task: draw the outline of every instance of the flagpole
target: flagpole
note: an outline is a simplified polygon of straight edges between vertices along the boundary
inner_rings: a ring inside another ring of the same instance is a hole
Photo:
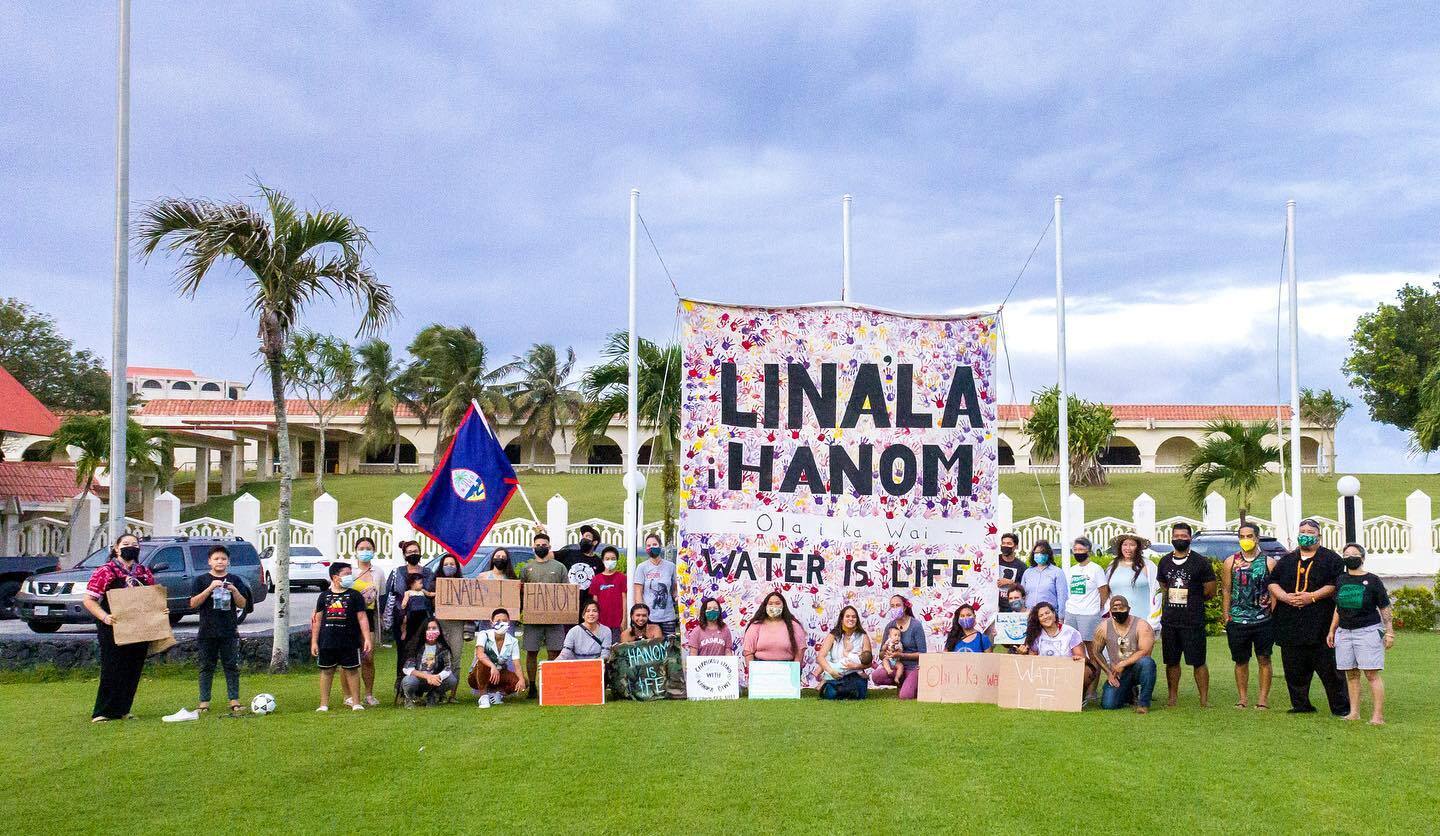
[[[1304,518],[1302,509],[1300,416],[1299,385],[1298,304],[1295,258],[1295,200],[1291,199],[1286,202],[1287,258],[1287,276],[1289,299],[1289,318],[1291,405],[1290,425],[1292,505],[1295,517],[1286,533],[1287,538],[1293,537],[1297,521]]]
[[[842,199],[842,293],[841,297],[842,301],[849,301],[851,285],[851,214],[852,198],[850,194],[845,194]]]
[[[633,604],[634,569],[639,566],[639,537],[636,504],[641,488],[637,467],[638,455],[638,350],[637,315],[639,190],[632,188],[630,192],[629,211],[628,272],[628,331],[626,448],[624,485],[626,506],[623,516],[625,527],[625,552],[630,564],[626,587],[626,613]]]
[[[517,473],[516,483],[516,487],[530,514],[537,526],[543,525],[542,521],[536,512],[520,482]],[[472,408],[483,425],[492,436],[496,435],[485,417],[484,412],[477,400],[472,399]]]
[[[110,422],[110,453],[108,464],[110,485],[108,526],[110,542],[115,542],[125,530],[126,520],[128,388],[127,383],[129,225],[128,221],[130,72],[130,0],[119,0],[119,52],[118,56],[117,105],[114,278],[113,285]]]
[[[1069,541],[1072,535],[1069,500],[1071,490],[1069,452],[1066,324],[1063,272],[1062,196],[1056,195],[1054,200],[1056,300],[1057,308],[1057,358],[1058,410],[1058,463],[1061,494],[1060,499],[1060,510],[1063,565],[1068,570],[1070,563]]]

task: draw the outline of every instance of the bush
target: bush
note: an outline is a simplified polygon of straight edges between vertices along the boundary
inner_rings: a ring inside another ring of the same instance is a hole
[[[1391,595],[1397,629],[1417,631],[1429,631],[1435,628],[1437,619],[1440,615],[1440,605],[1437,604],[1435,591],[1417,587],[1406,587],[1394,591]]]

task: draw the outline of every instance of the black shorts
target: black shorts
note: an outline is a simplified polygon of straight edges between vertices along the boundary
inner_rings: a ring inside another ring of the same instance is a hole
[[[1206,652],[1207,646],[1204,626],[1172,626],[1162,622],[1161,635],[1163,661],[1166,666],[1179,665],[1183,654],[1186,664],[1195,667],[1206,665]]]
[[[341,649],[327,649],[323,648],[319,650],[317,661],[317,667],[321,669],[333,669],[338,666],[346,670],[359,669],[361,661],[361,654],[359,648]]]
[[[1247,664],[1250,660],[1253,651],[1254,656],[1264,659],[1272,656],[1274,640],[1273,623],[1268,620],[1252,624],[1237,624],[1232,622],[1226,626],[1226,633],[1232,659],[1237,664]]]

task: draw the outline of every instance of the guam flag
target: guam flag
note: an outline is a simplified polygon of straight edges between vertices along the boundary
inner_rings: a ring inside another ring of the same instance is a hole
[[[468,563],[518,488],[516,473],[477,405],[473,402],[457,428],[455,436],[429,481],[405,516],[415,528],[434,540],[464,563]]]

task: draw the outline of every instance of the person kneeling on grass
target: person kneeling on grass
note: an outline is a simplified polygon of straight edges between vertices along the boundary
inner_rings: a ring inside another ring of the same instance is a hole
[[[474,692],[478,693],[478,707],[485,708],[501,704],[504,696],[523,692],[528,687],[524,671],[518,667],[520,645],[510,631],[510,615],[505,608],[497,608],[492,613],[489,628],[475,635],[475,657],[468,678],[468,683]]]
[[[821,670],[822,685],[820,691],[821,699],[866,699],[869,683],[865,673],[871,667],[872,655],[870,639],[861,627],[858,612],[853,606],[846,606],[841,610],[835,626],[826,636],[817,650],[816,658]]]
[[[336,669],[342,669],[342,688],[353,711],[365,710],[359,699],[359,672],[362,653],[372,653],[372,640],[363,596],[351,589],[350,566],[342,561],[329,565],[330,587],[317,596],[315,611],[311,620],[311,654],[316,657],[320,675],[320,703],[317,712],[329,712],[329,698]]]
[[[402,670],[404,676],[402,684],[406,708],[414,708],[416,701],[422,699],[429,705],[434,705],[459,685],[453,669],[454,654],[443,633],[440,621],[432,617],[424,623],[405,653],[406,657]]]
[[[210,572],[195,578],[189,603],[190,609],[197,610],[200,622],[197,637],[199,664],[199,712],[208,712],[217,658],[223,668],[230,714],[239,714],[243,711],[239,697],[239,675],[237,613],[247,608],[251,594],[244,580],[228,572],[230,561],[229,551],[223,546],[217,545],[210,549],[208,560]]]
[[[573,627],[567,632],[558,660],[605,660],[609,659],[612,640],[610,629],[606,625],[599,623],[599,604],[591,599],[585,603],[581,610],[581,623]]]
[[[1342,549],[1342,561],[1346,570],[1336,581],[1335,608],[1326,642],[1336,652],[1336,668],[1346,676],[1350,711],[1343,719],[1359,720],[1360,683],[1361,671],[1369,682],[1373,705],[1371,725],[1383,725],[1384,682],[1381,675],[1384,665],[1385,650],[1393,646],[1395,635],[1393,628],[1391,601],[1380,578],[1364,570],[1365,549],[1356,543],[1349,543]]]
[[[649,621],[650,611],[649,607],[642,603],[637,603],[631,606],[627,627],[621,631],[619,643],[628,643],[647,640],[660,639],[664,637],[661,627]]]
[[[1132,617],[1131,605],[1124,596],[1116,595],[1110,598],[1110,616],[1095,631],[1092,648],[1093,663],[1099,667],[1106,677],[1101,696],[1101,707],[1108,710],[1119,709],[1134,703],[1138,714],[1148,713],[1157,676],[1157,668],[1151,654],[1154,642],[1154,633],[1147,620],[1141,617]]]

